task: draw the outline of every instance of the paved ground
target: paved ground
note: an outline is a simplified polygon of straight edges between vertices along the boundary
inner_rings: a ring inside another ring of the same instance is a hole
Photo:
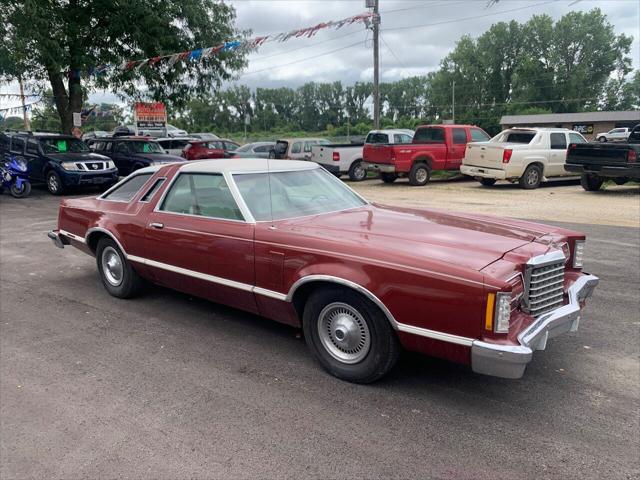
[[[371,386],[352,385],[328,376],[312,361],[295,330],[247,314],[162,289],[153,289],[137,300],[121,301],[108,296],[98,279],[93,259],[69,248],[59,251],[43,234],[55,225],[57,200],[37,190],[25,201],[0,196],[0,478],[271,478],[278,477],[357,478],[638,478],[640,386],[639,339],[640,241],[638,228],[581,225],[589,235],[586,268],[603,279],[578,332],[551,341],[546,351],[539,352],[522,380],[510,381],[476,375],[457,365],[407,354],[388,378]]]

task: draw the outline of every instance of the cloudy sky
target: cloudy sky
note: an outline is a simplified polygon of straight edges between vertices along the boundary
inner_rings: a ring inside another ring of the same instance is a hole
[[[390,81],[435,70],[443,57],[454,48],[456,41],[465,33],[477,38],[494,23],[514,19],[522,23],[535,14],[545,13],[557,19],[571,10],[589,10],[595,7],[601,8],[615,28],[617,34],[624,33],[634,37],[632,56],[635,68],[640,67],[640,3],[636,0],[561,0],[551,1],[503,0],[489,8],[487,0],[380,0],[381,26],[381,81]],[[372,51],[371,34],[361,23],[338,30],[324,29],[313,38],[292,39],[288,42],[267,44],[249,57],[249,65],[236,82],[254,87],[298,86],[308,81],[330,81],[341,80],[346,86],[360,80],[372,80]],[[365,0],[228,0],[236,7],[238,28],[251,30],[255,36],[283,32],[314,25],[320,22],[348,17],[365,11]],[[108,92],[96,92],[89,97],[91,101],[120,102],[116,96]],[[0,86],[0,92],[16,92],[16,85]],[[14,106],[16,100],[1,102],[1,106]]]

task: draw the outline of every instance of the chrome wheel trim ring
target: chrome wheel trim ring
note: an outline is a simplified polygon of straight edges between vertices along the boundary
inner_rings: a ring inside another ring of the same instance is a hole
[[[371,346],[371,335],[367,324],[362,315],[353,306],[340,302],[334,302],[325,306],[318,316],[317,326],[320,341],[325,350],[335,359],[342,363],[349,364],[355,364],[361,362],[367,355]]]
[[[427,181],[427,172],[426,168],[419,168],[416,172],[416,176],[415,174],[416,180],[420,183],[422,183]]]
[[[108,246],[102,251],[101,261],[103,274],[108,283],[113,286],[116,287],[122,283],[124,270],[122,260],[119,253],[112,247]]]

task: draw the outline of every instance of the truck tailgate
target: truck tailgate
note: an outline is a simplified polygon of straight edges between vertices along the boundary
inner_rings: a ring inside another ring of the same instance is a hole
[[[364,161],[372,163],[391,164],[395,162],[395,156],[393,150],[395,146],[388,144],[365,144],[363,152]],[[406,147],[408,145],[400,145]]]
[[[567,163],[587,165],[605,165],[626,164],[628,152],[631,147],[626,144],[617,144],[619,145],[608,144],[584,143],[582,144],[574,144],[570,146],[567,156]]]
[[[311,160],[317,163],[326,165],[333,163],[332,154],[333,156],[334,147],[323,145],[313,145],[312,147]]]
[[[505,148],[501,145],[491,145],[487,143],[468,143],[464,158],[462,163],[465,165],[493,168],[502,168],[503,153]]]

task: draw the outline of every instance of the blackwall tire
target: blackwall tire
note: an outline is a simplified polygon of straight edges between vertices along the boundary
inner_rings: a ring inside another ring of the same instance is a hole
[[[598,191],[601,187],[604,182],[604,179],[595,175],[583,174],[581,177],[581,185],[585,191]]]
[[[431,168],[427,164],[423,163],[415,163],[412,167],[409,173],[409,183],[413,186],[422,186],[426,185],[429,181],[431,176]]]
[[[104,237],[99,240],[96,251],[96,258],[98,270],[103,284],[108,293],[113,296],[119,298],[130,298],[136,296],[142,288],[143,284],[143,280],[135,271],[132,266],[116,243],[110,238]]]
[[[520,186],[524,189],[535,189],[539,187],[542,181],[542,170],[539,165],[534,164],[528,166],[525,170],[519,181]]]
[[[376,305],[358,293],[348,289],[337,287],[331,287],[316,291],[309,298],[304,308],[303,325],[305,340],[312,354],[325,370],[338,378],[355,383],[372,383],[384,376],[393,368],[399,355],[400,349],[397,337],[388,320]]]
[[[18,188],[16,183],[11,185],[10,191],[11,195],[15,198],[23,198],[29,196],[31,189],[31,184],[27,181],[22,181],[22,188]]]
[[[46,176],[46,185],[49,192],[53,195],[61,195],[64,191],[64,187],[61,180],[60,176],[54,171],[49,171]]]
[[[364,168],[361,160],[356,160],[350,167],[348,173],[350,180],[357,182],[365,180],[367,177],[367,172]]]
[[[380,174],[383,182],[389,184],[394,182],[398,178],[397,174],[393,173],[386,173],[384,172]]]

